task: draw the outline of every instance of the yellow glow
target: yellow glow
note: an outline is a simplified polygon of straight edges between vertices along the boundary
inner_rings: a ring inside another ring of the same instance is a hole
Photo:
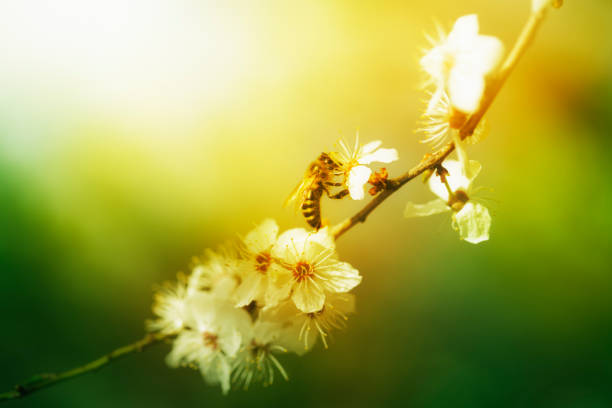
[[[38,1],[25,0],[13,2],[3,2],[0,6],[0,44],[4,60],[0,67],[0,74],[6,85],[16,82],[20,85],[20,93],[27,92],[33,97],[29,102],[73,98],[72,104],[121,120],[174,118],[186,120],[237,89],[241,79],[249,73],[250,52],[253,48],[248,19],[231,9],[219,7],[218,2],[188,2],[181,5],[177,2],[141,0],[124,1],[120,0],[91,1],[75,0]]]

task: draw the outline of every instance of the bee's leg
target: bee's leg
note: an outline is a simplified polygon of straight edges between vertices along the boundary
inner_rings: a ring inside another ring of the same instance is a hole
[[[338,187],[343,185],[343,183],[337,182],[329,182],[327,181],[323,183],[327,186],[334,187]],[[329,191],[328,194],[329,196]]]
[[[348,189],[345,189],[336,194],[332,195],[331,195],[328,193],[329,198],[332,199],[341,199],[350,193]]]

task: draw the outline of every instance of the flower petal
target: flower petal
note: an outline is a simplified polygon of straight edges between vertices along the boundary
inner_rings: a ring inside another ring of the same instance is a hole
[[[498,66],[502,59],[504,52],[504,44],[497,38],[492,36],[478,35],[473,41],[473,46],[468,59],[466,54],[466,59],[462,59],[459,64],[463,67],[465,63],[471,65],[471,68],[485,75],[493,71]]]
[[[249,270],[245,275],[240,285],[236,290],[234,294],[236,298],[236,307],[242,307],[246,306],[252,302],[259,294],[262,290],[261,286],[262,280],[264,277],[262,274],[255,270]]]
[[[275,268],[268,271],[270,275],[268,279],[268,286],[265,293],[265,305],[264,309],[268,309],[274,307],[284,300],[288,298],[294,285],[294,281],[290,272],[280,268]]]
[[[279,236],[271,252],[273,257],[285,260],[290,263],[296,262],[296,257],[303,253],[305,244],[311,234],[309,234],[304,228],[294,228],[296,229],[291,229],[284,232]]]
[[[456,67],[451,70],[448,85],[448,91],[452,106],[459,111],[466,113],[472,113],[478,110],[485,88],[485,81],[482,73],[467,69],[461,69],[461,67]]]
[[[424,204],[417,204],[410,202],[408,202],[404,211],[404,217],[408,218],[415,217],[421,217],[428,216],[445,212],[450,211],[450,207],[443,200],[439,199],[436,199],[431,201]]]
[[[199,361],[200,372],[207,383],[211,385],[215,385],[220,384],[223,394],[227,394],[230,389],[230,379],[231,367],[227,358],[219,353],[216,353],[213,358],[207,358]]]
[[[436,46],[420,59],[420,64],[424,71],[431,76],[433,82],[437,85],[440,92],[442,91],[445,75],[444,63],[446,55],[446,49],[442,46]]]
[[[332,235],[330,235],[329,229],[326,225],[326,227],[320,229],[315,233],[311,234],[307,241],[307,245],[312,243],[316,243],[322,246],[327,249],[335,250],[335,243],[334,239]]]
[[[448,183],[452,191],[455,192],[460,189],[467,193],[470,189],[471,181],[465,174],[465,171],[461,162],[456,160],[447,160],[442,163],[442,165],[449,173],[446,177]],[[440,177],[434,174],[428,179],[429,186],[432,192],[446,202],[449,200],[449,195],[446,186],[441,182]]]
[[[363,156],[369,154],[378,148],[382,143],[382,141],[378,140],[367,143],[360,148],[360,156]]]
[[[268,250],[275,243],[279,230],[279,228],[275,220],[271,219],[266,219],[254,229],[248,233],[244,239],[244,242],[248,249],[253,253],[257,253]]]
[[[461,210],[454,215],[454,221],[459,230],[460,238],[472,244],[476,244],[489,239],[489,231],[491,223],[491,218],[487,208],[478,203],[474,203],[470,200]]]
[[[462,47],[469,46],[473,40],[478,35],[479,29],[478,15],[474,14],[470,14],[461,17],[457,19],[452,29],[447,38],[447,44],[454,49],[461,49]]]
[[[358,270],[354,268],[349,264],[345,262],[332,261],[327,264],[324,263],[322,266],[325,270],[316,272],[320,277],[316,282],[322,284],[326,290],[330,292],[341,293],[347,292],[354,288],[361,282],[362,278],[359,274]]]
[[[349,173],[347,183],[350,195],[353,200],[362,200],[364,197],[364,186],[367,182],[370,176],[372,171],[368,167],[361,165],[352,168]]]
[[[359,164],[369,164],[373,162],[389,163],[398,160],[398,153],[396,149],[392,148],[381,148],[369,154],[365,155],[358,159]]]
[[[322,290],[314,285],[309,280],[305,280],[295,287],[292,297],[294,303],[298,309],[305,313],[313,313],[319,311],[323,307],[325,300],[325,296]]]
[[[234,357],[239,350],[242,342],[242,338],[238,330],[233,329],[220,336],[218,341],[221,349],[228,357]]]

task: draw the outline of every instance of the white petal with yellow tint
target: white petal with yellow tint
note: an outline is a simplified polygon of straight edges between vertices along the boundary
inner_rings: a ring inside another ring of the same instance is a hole
[[[492,36],[478,35],[473,41],[471,49],[462,60],[460,65],[462,69],[469,68],[480,72],[484,75],[492,71],[498,66],[502,59],[504,52],[504,44],[497,38]]]
[[[367,182],[372,172],[371,168],[361,165],[352,168],[349,173],[347,182],[347,186],[349,190],[350,195],[353,200],[362,200],[364,197],[364,186]]]
[[[466,175],[466,171],[462,163],[456,160],[447,160],[442,163],[442,165],[449,173],[446,177],[448,183],[452,191],[462,190],[467,193],[469,192],[471,183],[480,170],[480,164],[475,161],[469,161],[468,166],[469,171],[472,177],[470,178]],[[429,179],[428,183],[432,192],[446,202],[449,202],[449,194],[447,189],[440,179],[440,177],[434,174]]]
[[[335,248],[335,243],[334,239],[332,235],[330,235],[329,229],[326,225],[326,227],[320,229],[315,233],[311,233],[311,234],[307,241],[307,245],[311,243],[316,243],[326,248],[334,250]]]
[[[265,276],[257,271],[253,270],[246,274],[240,285],[235,291],[234,296],[236,299],[236,307],[241,307],[249,305],[266,288],[262,288],[262,281]]]
[[[476,244],[489,239],[489,231],[491,223],[491,218],[487,208],[476,202],[468,201],[461,210],[454,215],[455,224],[459,230],[460,238],[472,244]]]
[[[265,305],[264,309],[268,309],[274,307],[283,301],[289,298],[294,282],[291,272],[278,268],[276,268],[268,272],[272,274],[269,278],[269,284],[266,290],[264,300],[265,298]]]
[[[270,322],[274,324],[277,332],[277,343],[289,351],[297,354],[302,355],[308,351],[311,347],[305,347],[304,341],[300,339],[300,332],[302,327],[305,314],[296,307],[292,300],[284,302],[274,309],[261,311],[257,321],[266,322]]]
[[[475,112],[479,107],[485,87],[485,81],[482,73],[461,69],[454,68],[450,74],[448,84],[448,91],[451,103],[454,108],[462,112],[470,114]]]
[[[398,153],[396,149],[392,148],[382,148],[370,153],[363,156],[358,160],[360,164],[369,164],[373,162],[390,163],[394,161],[398,160]]]
[[[279,230],[279,228],[275,220],[271,219],[266,219],[260,224],[246,235],[244,242],[248,249],[253,253],[257,253],[269,250],[271,246],[275,243]]]
[[[200,371],[205,381],[210,385],[215,385],[220,384],[223,394],[227,394],[230,389],[230,382],[231,366],[227,357],[217,354],[209,358],[199,361]]]
[[[359,274],[359,271],[346,262],[338,262],[336,261],[327,265],[324,264],[316,268],[321,270],[316,272],[320,277],[320,284],[324,285],[325,289],[330,292],[342,293],[347,292],[354,288],[361,282],[362,278]]]
[[[357,149],[359,152],[358,156],[363,156],[371,153],[377,149],[382,143],[382,141],[378,140],[376,140],[368,143],[362,146],[360,150],[358,149]],[[359,157],[356,158],[359,159]]]
[[[291,298],[298,309],[305,313],[313,313],[319,311],[323,307],[325,300],[325,296],[321,288],[311,281],[309,280],[304,280],[295,286],[293,294]]]
[[[478,36],[479,26],[478,18],[476,14],[469,14],[461,17],[457,19],[452,29],[447,38],[445,45],[451,50],[456,52],[465,50],[470,48],[472,41],[473,43],[474,38]]]
[[[408,202],[404,211],[404,217],[408,218],[415,217],[423,217],[450,211],[450,207],[441,199],[436,199],[431,201],[424,204],[416,204],[412,202]]]
[[[444,80],[445,73],[444,70],[444,61],[446,54],[446,52],[443,47],[435,47],[419,60],[419,62],[424,71],[431,76],[434,82],[440,82]],[[437,89],[442,93],[442,86]]]
[[[305,245],[311,234],[302,228],[294,228],[296,229],[291,229],[284,232],[278,237],[276,244],[272,249],[272,257],[283,259],[290,263],[297,261],[297,255],[303,253]]]
[[[239,350],[241,345],[242,339],[241,335],[239,331],[235,329],[231,329],[219,336],[218,344],[222,351],[229,357],[234,357]]]

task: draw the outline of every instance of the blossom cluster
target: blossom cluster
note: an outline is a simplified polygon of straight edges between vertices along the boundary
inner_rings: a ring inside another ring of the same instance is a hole
[[[402,186],[401,179],[389,180],[386,168],[373,173],[370,165],[375,162],[390,163],[398,159],[397,150],[380,147],[382,142],[376,140],[361,146],[358,135],[353,147],[340,140],[337,151],[323,153],[309,166],[305,176],[288,201],[295,200],[313,231],[297,228],[280,233],[275,220],[265,220],[234,245],[215,251],[207,250],[205,259],[196,263],[189,275],[180,275],[178,282],[164,286],[156,293],[153,311],[157,318],[148,322],[148,330],[173,338],[173,347],[166,361],[172,367],[186,366],[198,369],[208,383],[219,386],[226,394],[234,384],[246,388],[255,381],[270,384],[278,374],[287,380],[287,375],[278,358],[279,353],[291,352],[301,355],[310,350],[319,339],[327,349],[330,331],[345,327],[348,316],[354,312],[355,300],[351,291],[362,281],[359,272],[349,264],[338,259],[334,238],[320,216],[320,201],[324,194],[337,200],[348,195],[355,200],[363,200],[365,184],[372,184],[369,194],[374,195],[391,186]],[[446,158],[428,165],[425,180],[436,199],[423,204],[407,203],[404,213],[405,217],[417,217],[450,212],[451,224],[462,240],[474,244],[488,240],[491,218],[488,210],[477,197],[478,189],[472,185],[482,168],[481,163],[467,158],[464,143],[482,140],[483,126],[472,129],[467,136],[459,133],[474,114],[479,124],[486,109],[487,88],[495,81],[503,77],[504,69],[500,67],[504,51],[503,43],[497,38],[480,34],[477,15],[460,16],[449,34],[432,41],[432,48],[419,61],[428,78],[427,85],[432,87],[420,132],[425,134],[424,142],[437,146],[452,140],[457,159]],[[562,0],[532,0],[532,13],[543,15],[547,8],[561,6]],[[338,194],[330,192],[336,186],[342,189]]]
[[[310,350],[319,338],[327,349],[329,332],[333,329],[344,328],[348,315],[354,312],[354,294],[348,293],[362,281],[359,272],[349,264],[338,260],[334,240],[325,227],[314,233],[299,228],[288,230],[279,235],[279,226],[269,218],[253,229],[235,245],[216,251],[207,250],[205,261],[196,264],[188,276],[181,276],[177,283],[167,285],[156,292],[153,310],[157,318],[148,323],[148,330],[175,337],[172,350],[167,357],[167,363],[172,367],[184,366],[198,368],[208,384],[219,385],[226,394],[233,384],[247,388],[253,382],[271,383],[278,374],[287,379],[287,375],[277,357],[279,353],[292,352],[301,355]]]

